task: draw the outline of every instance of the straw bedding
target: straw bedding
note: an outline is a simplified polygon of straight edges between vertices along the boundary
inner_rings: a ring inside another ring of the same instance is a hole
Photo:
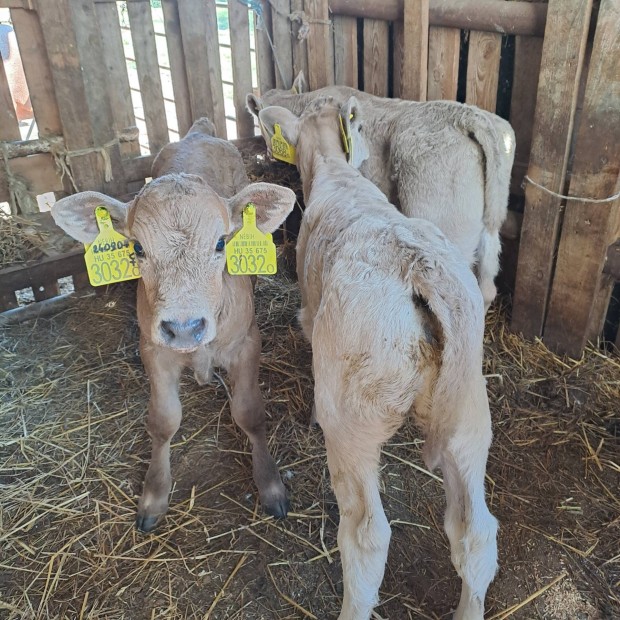
[[[292,246],[285,243],[281,275],[257,282],[257,313],[263,337],[261,388],[267,404],[270,443],[293,501],[289,519],[279,522],[263,516],[256,500],[247,441],[231,420],[226,390],[221,384],[198,387],[188,372],[182,379],[183,423],[172,447],[174,487],[169,515],[153,535],[140,535],[133,527],[135,509],[149,457],[149,441],[143,423],[149,388],[139,357],[133,283],[111,287],[107,292],[80,300],[54,317],[0,329],[0,619],[156,619],[283,620],[337,617],[342,591],[340,559],[336,539],[338,511],[330,486],[321,432],[307,427],[312,398],[310,351],[295,320],[300,295],[291,274]],[[619,443],[620,362],[599,350],[590,348],[579,361],[556,357],[539,342],[529,343],[508,331],[506,306],[500,303],[488,314],[485,364],[495,435],[488,466],[488,496],[491,509],[500,521],[500,571],[487,596],[488,618],[600,620],[620,617],[620,478]],[[450,563],[448,544],[441,527],[444,501],[438,472],[427,472],[420,457],[421,440],[412,424],[406,424],[384,449],[382,468],[383,500],[393,533],[387,568],[375,617],[395,620],[447,618],[458,601],[459,581]],[[254,179],[266,177],[255,159]]]

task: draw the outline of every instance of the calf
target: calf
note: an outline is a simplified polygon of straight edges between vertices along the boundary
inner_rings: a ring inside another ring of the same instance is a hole
[[[497,569],[496,522],[485,504],[484,475],[491,438],[491,420],[481,364],[484,321],[483,301],[474,277],[462,255],[432,222],[401,215],[377,188],[346,162],[339,134],[339,106],[317,101],[306,109],[300,120],[283,107],[268,107],[260,112],[260,121],[271,130],[276,122],[289,142],[295,145],[306,205],[297,245],[297,271],[302,294],[301,325],[312,345],[316,414],[325,436],[328,465],[340,512],[338,539],[344,574],[344,596],[339,620],[368,620],[376,601],[388,552],[390,529],[380,500],[378,474],[381,447],[411,415],[425,435],[424,458],[429,468],[442,468],[447,501],[445,528],[451,547],[452,561],[463,582],[456,620],[483,620],[485,592]],[[355,100],[346,108],[356,114]]]
[[[263,232],[273,232],[292,209],[296,197],[291,190],[267,183],[249,184],[239,152],[231,143],[214,137],[211,121],[203,119],[194,124],[184,139],[163,149],[153,164],[154,180],[147,184],[132,202],[125,203],[95,192],[84,192],[62,199],[53,206],[52,214],[57,224],[73,237],[85,243],[92,242],[98,233],[93,211],[99,204],[107,208],[118,231],[137,242],[135,248],[142,276],[138,284],[137,303],[141,355],[151,386],[147,427],[152,439],[152,455],[138,507],[137,527],[145,532],[153,529],[167,509],[171,482],[169,455],[171,439],[181,424],[181,407],[178,392],[180,374],[184,367],[192,367],[200,384],[210,381],[213,366],[223,366],[228,372],[232,387],[231,413],[234,419],[251,440],[254,477],[264,509],[274,516],[285,517],[288,509],[287,494],[267,445],[264,406],[258,384],[258,375],[261,344],[254,313],[252,280],[246,276],[230,276],[225,269],[225,242],[241,227],[243,208],[251,201],[256,207],[257,226]]]
[[[266,105],[282,106],[299,115],[314,98],[329,95],[341,106],[352,96],[357,96],[356,114],[351,118],[350,110],[343,110],[343,122],[352,140],[351,164],[376,185],[407,217],[419,217],[435,223],[461,251],[470,266],[475,266],[486,309],[497,295],[494,281],[499,269],[500,229],[506,217],[511,168],[514,160],[514,133],[508,122],[493,114],[468,105],[450,101],[415,102],[396,99],[384,99],[343,86],[331,86],[312,92],[300,94],[279,90],[270,91],[260,98],[250,94],[247,99],[248,107],[255,114]],[[272,134],[267,127],[261,127],[268,145]],[[300,93],[304,86],[297,76],[296,91]]]

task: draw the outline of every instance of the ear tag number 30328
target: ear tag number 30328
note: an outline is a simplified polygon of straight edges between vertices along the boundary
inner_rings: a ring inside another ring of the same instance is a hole
[[[274,124],[274,133],[271,139],[271,149],[273,157],[278,160],[295,165],[296,161],[296,152],[294,147],[290,144],[287,141],[282,134],[280,124]]]
[[[274,275],[277,271],[276,248],[270,233],[263,233],[256,227],[256,207],[250,202],[243,210],[243,226],[226,245],[226,261],[228,273],[232,275]]]
[[[100,286],[140,278],[140,274],[133,246],[133,242],[114,230],[108,210],[101,205],[95,209],[95,215],[99,231],[98,235],[92,244],[85,244],[85,262],[90,283],[94,286]]]

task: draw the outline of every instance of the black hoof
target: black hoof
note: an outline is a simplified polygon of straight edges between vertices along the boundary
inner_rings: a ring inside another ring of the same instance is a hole
[[[160,516],[154,516],[142,515],[138,514],[136,518],[135,525],[139,531],[144,533],[148,533],[154,530],[158,524],[161,518]]]
[[[277,519],[283,519],[287,516],[290,506],[290,501],[286,496],[286,498],[279,500],[274,501],[264,505],[265,512],[269,515]]]

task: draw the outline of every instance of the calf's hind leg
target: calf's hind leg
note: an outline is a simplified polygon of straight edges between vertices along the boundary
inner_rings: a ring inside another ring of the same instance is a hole
[[[179,379],[183,366],[176,353],[142,342],[141,347],[142,358],[150,381],[151,391],[147,421],[147,429],[152,440],[152,448],[151,459],[144,483],[143,492],[139,500],[136,527],[143,532],[151,531],[168,509],[168,498],[172,484],[170,468],[170,442],[181,424],[182,411],[178,393]]]
[[[231,411],[234,420],[247,435],[252,445],[253,476],[259,492],[259,496],[264,509],[267,513],[278,518],[286,517],[289,506],[289,502],[286,490],[281,480],[276,463],[270,454],[266,436],[264,404],[258,383],[258,376],[261,345],[259,330],[254,322],[241,349],[227,369],[232,385],[232,394]]]

